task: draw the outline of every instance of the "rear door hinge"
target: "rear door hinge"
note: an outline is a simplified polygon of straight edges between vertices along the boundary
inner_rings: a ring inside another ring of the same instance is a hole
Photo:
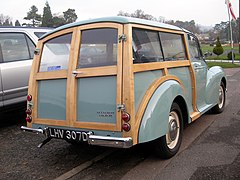
[[[123,111],[125,111],[125,104],[117,104],[117,108],[118,112]]]
[[[118,39],[119,43],[124,42],[126,42],[127,38],[128,37],[124,34],[121,35],[120,34]]]

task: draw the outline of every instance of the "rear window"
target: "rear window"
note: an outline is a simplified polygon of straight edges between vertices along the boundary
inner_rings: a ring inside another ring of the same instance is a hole
[[[116,65],[117,63],[117,54],[118,34],[117,29],[109,28],[98,28],[100,29],[83,30],[81,34],[81,44],[79,54],[78,64],[78,68],[83,68],[94,67],[105,66]]]
[[[35,35],[39,38],[44,34],[47,32],[34,32]]]
[[[66,70],[68,67],[68,63],[69,57],[70,47],[72,36],[72,34],[67,34],[52,39],[44,43],[43,51],[42,53],[40,67],[39,71],[42,72],[51,71],[62,70]]]

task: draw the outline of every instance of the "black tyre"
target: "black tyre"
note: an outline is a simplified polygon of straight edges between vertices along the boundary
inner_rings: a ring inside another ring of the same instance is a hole
[[[155,148],[157,155],[161,157],[162,158],[166,159],[170,158],[175,155],[178,151],[181,145],[182,137],[183,126],[183,122],[182,113],[180,108],[178,104],[174,102],[169,113],[168,128],[169,129],[167,134],[166,135],[159,138],[155,141]]]
[[[219,97],[218,104],[212,108],[212,112],[218,114],[222,112],[223,112],[225,106],[226,96],[226,90],[223,82],[222,81],[219,87]]]

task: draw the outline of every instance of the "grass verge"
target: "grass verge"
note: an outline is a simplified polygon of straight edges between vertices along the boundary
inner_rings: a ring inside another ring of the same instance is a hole
[[[209,68],[210,67],[215,66],[219,66],[223,68],[240,68],[240,65],[236,64],[228,63],[223,62],[225,63],[221,62],[207,62]]]

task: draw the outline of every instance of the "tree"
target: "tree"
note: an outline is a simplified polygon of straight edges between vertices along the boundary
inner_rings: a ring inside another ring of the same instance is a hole
[[[122,11],[119,11],[118,16],[122,16],[133,17],[137,18],[150,20],[157,21],[157,19],[151,15],[149,14],[145,14],[144,11],[140,10],[142,9],[137,9],[135,12],[130,14]]]
[[[75,22],[77,19],[78,18],[75,12],[75,9],[70,9],[70,7],[67,11],[63,12],[65,22],[67,23],[65,24]]]
[[[220,40],[218,36],[217,39],[216,45],[213,49],[213,53],[217,55],[218,56],[222,54],[223,54],[224,50],[220,42]]]
[[[42,25],[40,26],[45,27],[53,27],[53,18],[50,7],[48,1],[46,1],[45,6],[43,10],[42,23]]]
[[[180,27],[188,30],[196,34],[199,34],[200,33],[200,29],[199,26],[197,26],[194,20],[188,21],[190,22],[186,21],[185,22],[178,20],[174,22],[173,20],[169,20],[171,21],[167,21],[166,23]]]
[[[63,17],[59,16],[54,16],[53,19],[53,27],[56,27],[66,24],[65,19]]]
[[[21,26],[20,22],[17,20],[15,22],[15,26]]]
[[[11,21],[8,19],[7,19],[3,22],[3,26],[13,26],[12,21]]]
[[[38,14],[37,15],[38,9],[34,4],[30,9],[29,12],[28,12],[26,17],[24,17],[25,20],[29,20],[32,22],[29,24],[27,24],[34,27],[39,25],[41,21],[41,16],[42,15]]]
[[[12,26],[12,18],[10,16],[6,16],[2,14],[0,14],[0,26]]]

